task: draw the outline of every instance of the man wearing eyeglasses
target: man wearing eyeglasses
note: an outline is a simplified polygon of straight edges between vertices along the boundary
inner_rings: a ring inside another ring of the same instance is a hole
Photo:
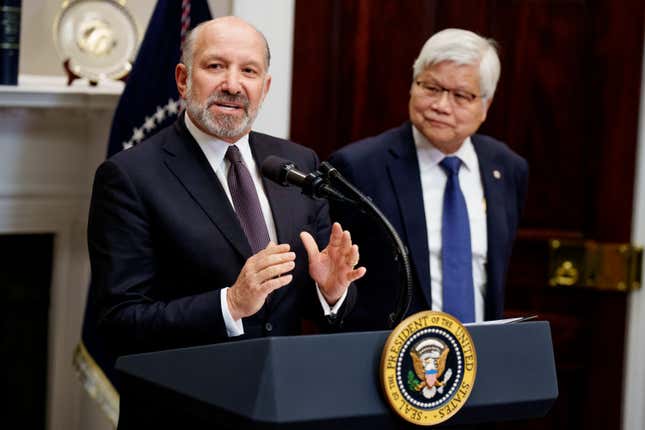
[[[370,197],[395,227],[408,249],[413,267],[414,283],[413,297],[408,314],[429,309],[451,313],[463,322],[499,319],[503,313],[504,286],[510,255],[527,189],[528,163],[501,141],[475,133],[487,117],[500,73],[500,64],[494,41],[462,29],[445,29],[427,40],[414,64],[409,103],[409,121],[398,127],[347,146],[334,153],[329,160],[346,178]],[[349,208],[336,203],[332,208],[332,218],[337,219],[352,232],[354,242],[360,246],[362,260],[368,272],[358,284],[362,293],[352,315],[345,320],[349,329],[384,329],[388,327],[387,315],[392,311],[401,277],[391,252],[382,245],[388,239],[379,227],[362,219]]]

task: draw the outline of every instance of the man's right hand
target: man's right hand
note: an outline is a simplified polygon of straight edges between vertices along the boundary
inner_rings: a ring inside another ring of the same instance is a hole
[[[227,292],[227,303],[231,317],[235,320],[255,314],[263,305],[267,296],[273,291],[290,283],[293,277],[289,272],[295,268],[295,252],[289,252],[290,246],[286,244],[276,245],[270,241],[266,248],[249,258],[243,267],[235,283]]]

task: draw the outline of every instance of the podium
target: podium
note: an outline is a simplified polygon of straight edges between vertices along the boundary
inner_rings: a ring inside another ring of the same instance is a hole
[[[121,399],[119,428],[176,428],[259,429],[387,429],[416,427],[399,418],[385,401],[380,384],[379,373],[381,353],[390,331],[378,331],[335,334],[265,338],[123,356],[118,359],[116,367],[121,379]],[[435,427],[458,428],[471,424],[542,417],[549,411],[558,394],[557,382],[549,322],[538,321],[492,325],[477,325],[468,327],[476,348],[478,364],[474,388],[464,407],[451,419]]]

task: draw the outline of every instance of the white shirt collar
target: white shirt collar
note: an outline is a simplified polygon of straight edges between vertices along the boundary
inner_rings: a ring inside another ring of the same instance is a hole
[[[413,138],[419,157],[424,159],[424,161],[429,162],[432,166],[436,165],[448,155],[443,153],[438,149],[413,125],[412,126]],[[472,171],[474,167],[478,165],[477,160],[477,156],[472,143],[470,136],[468,136],[458,150],[449,156],[457,156],[468,170]]]
[[[218,171],[225,157],[226,152],[231,144],[215,137],[204,132],[196,126],[187,113],[184,116],[187,129],[194,138],[209,160],[214,170]],[[240,150],[243,160],[248,167],[255,165],[249,142],[249,136],[247,133],[234,143]]]

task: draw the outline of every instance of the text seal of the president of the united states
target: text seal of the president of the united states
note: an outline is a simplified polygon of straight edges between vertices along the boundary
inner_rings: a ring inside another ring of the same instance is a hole
[[[430,426],[446,421],[457,413],[466,402],[474,386],[477,364],[475,347],[469,332],[458,320],[449,314],[433,311],[425,311],[410,316],[400,323],[389,336],[384,347],[381,360],[381,382],[387,399],[392,408],[404,419],[414,424]]]

